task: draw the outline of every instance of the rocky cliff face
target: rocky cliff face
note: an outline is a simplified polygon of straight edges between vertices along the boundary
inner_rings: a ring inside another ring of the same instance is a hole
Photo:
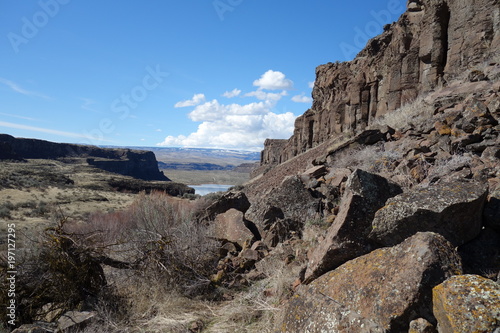
[[[87,158],[87,163],[104,170],[145,180],[157,180],[166,181],[170,180],[163,173],[159,171],[157,161],[154,152],[125,149],[114,149],[72,144],[58,143],[34,139],[15,138],[9,135],[4,134],[0,134],[0,159],[40,159],[77,158]]]
[[[485,63],[494,59],[500,46],[500,8],[498,0],[478,0],[473,2],[466,0],[409,0],[407,10],[397,22],[386,26],[383,33],[369,41],[367,45],[353,61],[341,63],[330,63],[317,67],[315,84],[312,95],[314,100],[312,108],[296,119],[293,136],[284,144],[280,143],[280,149],[276,149],[276,144],[266,144],[261,164],[276,164],[287,160],[343,132],[351,131],[356,132],[362,130],[372,123],[374,119],[393,111],[421,95],[447,85],[452,80],[466,71],[476,67],[481,68]]]

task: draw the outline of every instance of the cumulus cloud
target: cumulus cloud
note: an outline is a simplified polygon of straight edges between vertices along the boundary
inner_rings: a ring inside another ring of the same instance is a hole
[[[197,121],[202,121],[195,132],[188,135],[168,136],[158,146],[165,146],[210,147],[219,148],[228,148],[254,150],[258,150],[262,149],[262,144],[266,138],[288,138],[293,132],[295,117],[291,112],[281,114],[277,114],[271,111],[272,104],[264,102],[245,104],[247,105],[232,104],[228,105],[220,104],[217,100],[213,100],[197,107],[189,115],[190,119]]]
[[[205,95],[203,94],[195,94],[192,99],[178,102],[173,106],[176,108],[187,107],[199,105],[205,101]]]
[[[299,95],[296,95],[291,98],[292,101],[298,103],[312,103],[313,99],[310,97],[306,96],[303,94]]]
[[[308,82],[309,89],[310,87],[311,89],[314,88],[315,82],[316,81],[311,81],[313,82]]]
[[[233,89],[232,91],[227,91],[221,96],[228,98],[232,98],[240,95],[241,94],[241,90],[237,89]]]
[[[288,90],[293,88],[293,81],[286,78],[284,73],[277,71],[269,70],[263,74],[259,79],[254,81],[252,85],[259,87],[259,89],[278,90]]]
[[[250,92],[245,94],[244,96],[251,97],[255,97],[260,100],[268,101],[272,101],[276,102],[280,100],[282,97],[287,95],[287,93],[284,89],[281,93],[272,93],[266,92],[262,90],[258,90],[256,91]]]
[[[216,99],[207,102],[203,94],[196,95],[190,100],[177,103],[175,107],[188,106],[195,106],[188,116],[191,120],[200,123],[196,131],[188,135],[168,136],[157,145],[162,146],[205,147],[216,148],[227,148],[253,150],[257,151],[261,149],[266,138],[286,139],[290,137],[294,129],[295,115],[291,112],[276,113],[275,108],[277,104],[283,97],[288,95],[287,90],[293,89],[293,82],[286,78],[285,74],[277,71],[269,70],[258,79],[253,82],[254,86],[258,87],[256,91],[248,92],[243,96],[257,98],[256,102],[244,104],[222,104]],[[227,91],[221,96],[229,98],[241,95],[242,91],[238,89]],[[275,90],[271,92],[265,90]]]

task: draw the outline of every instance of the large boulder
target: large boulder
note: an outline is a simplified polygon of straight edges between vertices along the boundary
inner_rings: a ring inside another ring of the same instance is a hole
[[[244,193],[240,191],[230,191],[222,195],[219,199],[214,202],[203,211],[202,211],[198,217],[198,220],[203,221],[211,221],[219,214],[225,213],[230,209],[235,209],[244,213],[249,209],[250,203],[248,199]]]
[[[231,208],[227,212],[217,215],[213,223],[215,235],[215,237],[221,240],[235,243],[242,247],[249,241],[256,239],[260,239],[260,236],[256,236],[251,230],[252,229],[251,222],[245,220],[243,213],[241,211]]]
[[[264,194],[253,202],[244,216],[249,220],[255,223],[263,239],[276,239],[277,234],[289,235],[293,232],[300,232],[303,226],[308,219],[313,219],[317,214],[321,212],[321,200],[314,197],[308,189],[304,185],[299,176],[291,176],[284,179],[278,188]],[[276,244],[269,243],[270,247]],[[272,235],[268,235],[271,231]]]
[[[482,227],[482,212],[488,190],[486,185],[481,183],[456,181],[448,183],[433,185],[423,188],[414,189],[389,199],[384,207],[376,212],[373,222],[372,230],[369,236],[372,241],[384,246],[391,246],[397,244],[406,238],[420,231],[432,231],[442,235],[456,246],[462,245],[478,236]]]
[[[315,280],[309,286],[301,285],[286,307],[280,331],[290,333],[327,332],[408,332],[410,322],[421,317],[434,324],[436,321],[432,313],[432,288],[454,275],[461,273],[460,260],[452,245],[438,234],[427,232],[417,234],[394,247],[382,248],[348,262]]]
[[[367,236],[371,230],[371,222],[376,211],[385,204],[386,200],[402,192],[399,186],[378,175],[372,174],[357,168],[349,177],[338,214],[328,231],[325,241],[321,242],[310,254],[309,261],[305,276],[305,283],[309,283],[322,274],[339,266],[349,260],[369,252],[373,248],[367,240]]]
[[[434,314],[438,322],[438,329],[440,333],[497,332],[500,327],[500,285],[491,280],[475,275],[461,275],[459,276],[453,276],[433,289],[433,294]]]

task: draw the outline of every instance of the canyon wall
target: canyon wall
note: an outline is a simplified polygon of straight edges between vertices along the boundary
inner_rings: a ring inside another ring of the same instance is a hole
[[[370,40],[353,61],[339,63],[330,63],[316,67],[316,82],[312,93],[313,101],[312,107],[296,119],[294,134],[286,142],[271,140],[266,142],[260,165],[273,165],[281,163],[318,145],[342,132],[358,132],[372,123],[374,119],[395,110],[419,96],[445,85],[467,71],[483,66],[487,62],[498,60],[498,51],[500,47],[500,5],[498,0],[410,0],[407,4],[407,9],[397,22],[385,26],[382,34]]]
[[[86,158],[88,164],[107,171],[145,180],[153,180],[166,181],[170,180],[158,169],[158,163],[153,152],[127,149],[102,148],[94,146],[81,145],[62,143],[57,143],[36,139],[16,138],[6,134],[0,134],[0,159],[50,159],[73,158]]]

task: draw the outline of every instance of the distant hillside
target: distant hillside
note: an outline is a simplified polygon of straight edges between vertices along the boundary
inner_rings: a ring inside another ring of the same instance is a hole
[[[88,164],[107,171],[132,177],[144,180],[170,181],[158,168],[158,164],[154,153],[150,151],[113,148],[103,148],[99,147],[64,143],[56,143],[43,140],[23,138],[16,138],[10,135],[4,134],[0,134],[0,159],[18,160],[29,159],[67,159],[84,158]]]
[[[121,147],[132,149],[144,149],[153,152],[158,160],[160,169],[189,170],[231,170],[243,164],[251,164],[260,161],[260,152],[222,149],[194,148],[157,147],[156,147]],[[112,147],[110,146],[101,146],[104,147]]]

